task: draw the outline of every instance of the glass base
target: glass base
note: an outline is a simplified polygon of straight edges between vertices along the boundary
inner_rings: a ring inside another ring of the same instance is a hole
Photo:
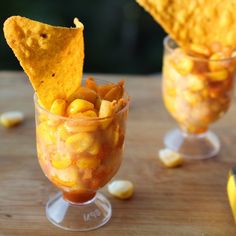
[[[112,210],[111,205],[107,198],[100,193],[96,193],[95,197],[89,201],[84,203],[74,203],[67,201],[62,197],[62,193],[58,193],[56,196],[49,200],[46,206],[46,215],[49,221],[55,225],[65,230],[76,231],[87,231],[99,228],[108,222],[112,214]]]
[[[167,133],[164,139],[164,143],[166,147],[181,154],[184,158],[193,160],[206,159],[213,157],[217,155],[220,149],[220,142],[217,136],[213,133],[209,131],[206,132],[202,134],[197,135],[185,133],[179,129],[174,129]]]

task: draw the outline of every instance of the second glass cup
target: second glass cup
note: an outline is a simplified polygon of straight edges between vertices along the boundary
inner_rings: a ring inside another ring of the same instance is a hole
[[[175,120],[178,122],[180,129],[175,129],[166,134],[164,141],[166,147],[178,152],[187,158],[194,159],[203,159],[213,157],[219,152],[220,146],[220,142],[217,136],[209,130],[209,125],[222,117],[228,109],[232,98],[234,78],[235,77],[236,59],[232,51],[226,49],[222,52],[213,53],[209,58],[195,55],[193,56],[187,54],[181,49],[177,45],[170,37],[166,37],[164,41],[163,76],[163,94],[165,106]]]
[[[118,170],[122,161],[125,135],[127,115],[128,115],[129,99],[128,95],[124,94],[125,102],[123,108],[112,116],[104,118],[92,117],[87,117],[73,118],[55,115],[41,107],[35,94],[36,125],[36,129],[38,160],[43,171],[49,180],[62,191],[53,198],[48,201],[46,208],[46,213],[49,220],[58,227],[68,230],[79,231],[85,231],[97,228],[103,225],[110,219],[112,210],[109,201],[100,193],[96,191],[104,186],[115,174]],[[96,80],[96,84],[100,85],[107,82]]]

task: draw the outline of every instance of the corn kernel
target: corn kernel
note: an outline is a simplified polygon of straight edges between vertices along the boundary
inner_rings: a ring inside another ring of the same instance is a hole
[[[63,154],[65,155],[61,154],[58,153],[56,154],[51,155],[50,159],[51,159],[52,166],[58,169],[64,169],[70,166],[72,162],[71,157],[69,154]]]
[[[224,69],[223,70],[227,67],[227,63],[224,61],[222,61],[225,57],[223,53],[219,52],[217,53],[215,53],[210,57],[209,62],[209,67],[211,71],[216,71],[220,70]]]
[[[228,11],[223,11],[220,18],[219,19],[219,27],[225,28],[229,26],[230,24],[231,26],[233,22],[231,21],[233,21],[231,13]],[[228,34],[224,35],[227,36],[227,35]]]
[[[39,124],[36,129],[38,138],[42,139],[45,144],[52,144],[56,143],[56,127],[51,127],[46,123],[48,122],[43,122]]]
[[[192,60],[188,57],[183,54],[178,56],[175,63],[173,63],[173,65],[178,72],[182,75],[184,76],[188,74],[192,71],[194,65]]]
[[[118,143],[119,139],[119,125],[118,125],[114,127],[113,126],[113,125],[109,127],[105,132],[107,140],[109,143],[111,147],[115,147]]]
[[[41,114],[39,114],[38,118],[40,123],[48,120],[48,116],[46,114],[45,115],[43,111]]]
[[[196,92],[201,90],[204,89],[205,85],[204,87],[204,80],[203,76],[199,75],[190,74],[187,78],[188,87],[191,91]]]
[[[169,112],[174,114],[175,112],[175,101],[173,101],[173,99],[169,96],[168,95],[164,94],[164,101],[165,105]]]
[[[213,72],[207,74],[210,79],[214,81],[222,81],[227,79],[228,77],[228,71],[225,69],[222,70]]]
[[[60,139],[64,141],[70,136],[71,136],[70,132],[68,132],[68,131],[63,124],[61,125],[57,128],[57,134]]]
[[[183,157],[180,154],[169,149],[163,149],[159,151],[159,158],[164,165],[168,167],[175,167],[181,165],[182,165],[183,161]]]
[[[189,91],[185,91],[183,94],[184,98],[188,104],[189,103],[190,105],[194,105],[199,102],[200,98],[199,95],[193,93]]]
[[[77,168],[76,168],[72,166],[65,169],[54,169],[54,176],[52,177],[52,181],[57,185],[59,186],[72,187],[77,185],[79,179],[78,178],[78,173]]]
[[[231,57],[235,59],[236,55],[236,51],[235,50],[231,53]]]
[[[202,55],[208,57],[209,57],[210,54],[210,50],[206,47],[202,45],[195,44],[191,44],[190,47],[191,52]]]
[[[19,111],[11,111],[3,113],[2,113],[0,117],[0,122],[4,127],[9,128],[15,126],[19,124],[23,121],[24,117],[23,113]]]
[[[67,104],[65,100],[63,99],[56,99],[52,104],[50,110],[50,112],[56,115],[63,116],[65,115]]]
[[[54,127],[59,126],[62,121],[62,120],[56,117],[50,116],[48,116],[47,124],[52,127],[53,126]]]
[[[89,117],[93,118],[97,117],[97,115],[95,111],[93,110],[89,110],[87,111],[74,114],[76,115],[72,115],[69,117],[74,118]]]
[[[73,120],[69,120],[65,122],[65,127],[67,131],[72,133],[85,132],[92,132],[96,130],[98,126],[98,121],[94,120],[77,120],[79,121]]]
[[[92,103],[82,99],[76,99],[72,102],[71,102],[67,109],[67,111],[68,115],[72,115],[80,112],[85,112],[85,111],[94,109],[94,105]]]
[[[79,157],[78,162],[77,160],[76,165],[81,169],[96,169],[100,164],[100,160],[98,158],[94,157]]]
[[[176,95],[176,88],[172,87],[165,87],[166,93],[170,96],[175,97]]]
[[[112,116],[114,111],[114,106],[113,108],[112,102],[105,100],[103,100],[102,99],[100,108],[99,113],[99,118],[103,118],[107,117]],[[111,122],[113,120],[109,118],[105,120],[103,120],[101,125],[104,130]]]
[[[97,155],[99,153],[100,149],[100,143],[97,141],[95,141],[92,145],[87,151],[89,154],[93,155]]]
[[[116,126],[116,127],[113,133],[113,144],[114,148],[118,143],[119,139],[119,126]]]
[[[128,199],[132,197],[134,193],[134,186],[132,182],[127,180],[116,180],[114,181],[108,185],[108,192],[112,195],[118,198],[123,200]]]
[[[69,137],[66,141],[66,145],[74,151],[79,153],[87,151],[92,145],[94,141],[94,139],[92,135],[88,133],[84,132],[83,132],[76,134]]]
[[[94,104],[98,95],[97,94],[95,91],[89,88],[85,87],[80,87],[75,93],[71,95],[68,99],[69,102],[73,102],[74,100],[79,99],[85,100],[89,102]]]

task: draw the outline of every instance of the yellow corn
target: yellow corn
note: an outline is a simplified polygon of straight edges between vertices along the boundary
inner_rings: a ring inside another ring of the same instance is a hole
[[[175,100],[171,97],[165,94],[164,95],[164,102],[166,107],[170,113],[175,113]]]
[[[188,87],[191,91],[196,92],[201,90],[204,89],[205,85],[204,87],[204,79],[201,75],[197,75],[191,74],[189,75],[188,75],[187,79]]]
[[[53,117],[50,116],[50,118],[49,116],[47,122],[49,126],[54,126],[55,127],[59,126],[62,121],[63,120]]]
[[[82,158],[80,157],[76,163],[77,166],[81,169],[96,169],[100,164],[100,160],[98,158],[94,157],[82,157]]]
[[[46,143],[44,144],[52,144],[56,143],[56,127],[53,127],[49,126],[47,122],[43,122],[39,124],[36,129],[37,130],[37,134],[38,138],[44,140],[42,141]]]
[[[164,165],[168,167],[175,167],[181,165],[182,165],[183,161],[183,157],[180,154],[169,149],[163,149],[159,151],[159,158]]]
[[[88,133],[84,132],[82,132],[71,136],[67,138],[66,143],[67,146],[75,152],[77,152],[79,153],[87,151],[92,145],[94,141],[94,139],[92,135]]]
[[[93,155],[97,155],[99,153],[100,149],[100,143],[97,141],[95,141],[92,145],[87,151],[89,154]]]
[[[182,75],[184,76],[188,74],[192,71],[194,65],[192,60],[183,54],[184,55],[179,55],[179,57],[176,61],[176,63],[173,63],[173,65],[178,72]]]
[[[103,100],[102,99],[100,108],[99,113],[99,118],[103,118],[107,117],[112,116],[114,111],[114,106],[113,108],[112,102],[105,100]],[[101,125],[104,130],[109,124],[110,124],[112,120],[109,118],[104,120],[103,120]]]
[[[231,57],[234,58],[234,61],[236,56],[236,51],[235,50],[231,53]]]
[[[48,120],[48,116],[43,112],[40,114],[39,114],[38,118],[40,123]]]
[[[2,125],[7,128],[9,128],[15,126],[19,124],[23,121],[24,117],[23,113],[19,111],[11,111],[3,113],[2,113],[0,117],[0,121],[1,125]]]
[[[75,93],[70,96],[68,100],[69,102],[73,102],[76,99],[80,99],[88,101],[94,104],[95,104],[96,99],[97,97],[97,93],[93,90],[89,88],[85,87],[80,87]]]
[[[66,111],[67,104],[65,100],[63,99],[56,99],[52,104],[50,110],[50,112],[56,115],[64,116]]]
[[[75,118],[75,120],[69,120],[65,122],[65,127],[68,131],[69,132],[73,133],[84,132],[92,132],[96,130],[99,122],[95,120],[78,120],[78,122]]]
[[[72,162],[71,157],[69,154],[63,154],[65,155],[61,154],[57,153],[58,154],[51,155],[51,160],[52,166],[58,169],[64,169],[70,166]]]
[[[107,139],[108,142],[109,140],[109,145],[110,143],[111,147],[115,147],[118,143],[119,139],[119,125],[118,125],[115,127],[113,127],[113,125],[111,126],[105,131]]]
[[[190,46],[190,50],[194,53],[202,55],[208,57],[210,54],[210,50],[206,47],[202,45],[196,44],[191,44]]]
[[[118,198],[123,200],[128,199],[132,197],[134,193],[134,186],[132,182],[131,181],[123,180],[116,180],[114,181],[108,185],[108,192],[112,195]]]
[[[99,116],[100,118],[104,118],[112,115],[113,113],[112,106],[112,102],[106,100],[102,100],[101,103],[101,104],[99,112]]]
[[[211,71],[218,71],[226,68],[227,67],[227,63],[224,61],[221,60],[225,58],[225,57],[223,53],[218,53],[220,52],[216,53],[215,53],[210,57],[209,62],[209,67]]]
[[[191,105],[193,105],[199,102],[199,96],[189,91],[185,91],[183,94],[185,100]]]
[[[92,103],[82,99],[76,99],[72,102],[71,102],[67,109],[67,111],[68,115],[72,115],[77,113],[80,112],[85,112],[85,111],[94,109],[94,105]]]
[[[58,126],[57,130],[57,134],[60,139],[64,141],[70,136],[71,136],[70,131],[69,133],[63,124],[59,126]]]
[[[227,79],[228,77],[228,71],[226,69],[222,69],[224,70],[221,70],[213,72],[207,74],[210,79],[214,81],[222,81]]]
[[[173,88],[167,87],[166,88],[166,93],[170,96],[175,97],[176,95],[176,89],[172,87]]]
[[[93,110],[90,110],[83,112],[83,116],[94,118],[98,116],[97,115],[95,111]]]
[[[52,181],[57,185],[59,186],[72,187],[76,185],[77,185],[79,179],[78,178],[78,172],[76,167],[71,166],[65,169],[55,169],[55,173],[53,177],[52,176]]]
[[[87,111],[74,114],[76,115],[72,115],[69,117],[74,118],[89,117],[93,118],[97,117],[97,115],[95,111],[93,110],[89,110]]]
[[[113,133],[113,144],[115,147],[118,143],[119,139],[119,126],[116,126],[116,127]]]

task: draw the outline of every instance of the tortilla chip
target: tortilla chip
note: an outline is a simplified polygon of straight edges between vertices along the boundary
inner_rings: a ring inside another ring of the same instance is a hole
[[[236,22],[236,16],[234,11],[236,4],[235,0],[226,0],[224,1],[218,0],[156,0],[135,0],[153,16],[153,17],[178,44],[185,49],[189,49],[191,44],[202,45],[210,48],[214,42],[220,42],[223,47],[230,46],[236,47],[236,28],[234,22]]]
[[[47,109],[49,109],[54,100],[59,98],[66,99],[79,87],[81,82],[83,69],[84,52],[83,29],[83,24],[78,21],[79,20],[75,18],[76,28],[56,27],[18,16],[12,16],[5,21],[4,26],[4,34],[8,44],[12,49],[14,53],[30,80],[32,85],[35,90],[42,105]]]

